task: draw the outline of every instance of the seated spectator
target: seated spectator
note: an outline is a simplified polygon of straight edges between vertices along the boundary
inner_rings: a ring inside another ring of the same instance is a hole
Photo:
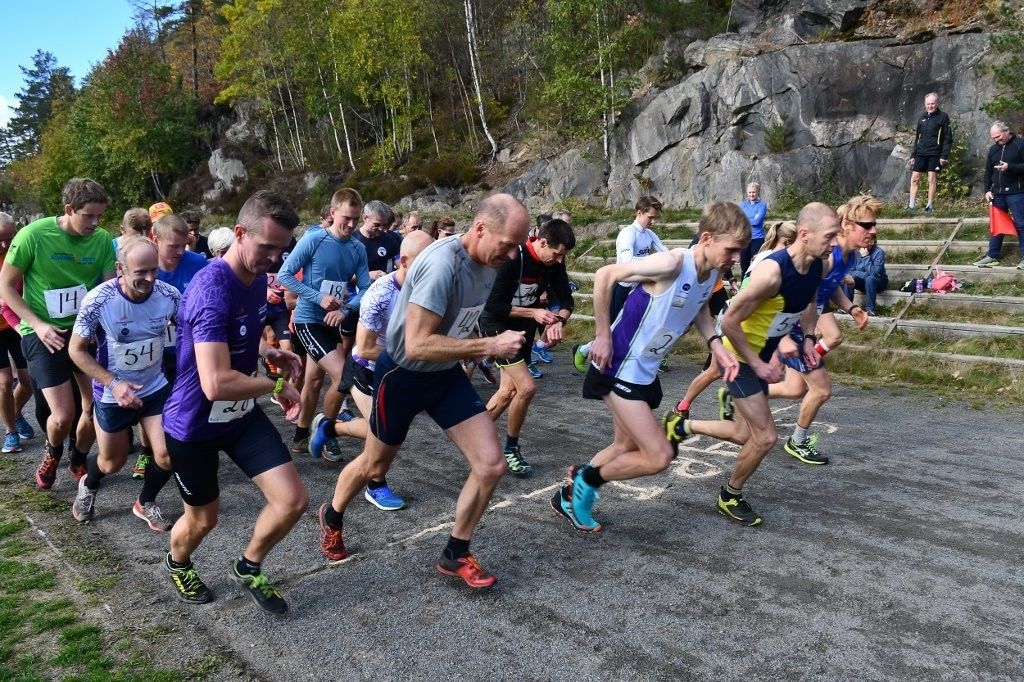
[[[855,263],[848,272],[844,282],[844,290],[852,302],[855,289],[864,293],[864,309],[869,316],[876,316],[876,296],[887,289],[889,281],[885,268],[885,251],[873,243],[871,247],[858,249]]]

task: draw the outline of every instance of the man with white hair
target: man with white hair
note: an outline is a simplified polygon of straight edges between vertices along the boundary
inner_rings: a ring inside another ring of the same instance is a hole
[[[989,149],[985,166],[984,186],[986,190],[985,199],[994,206],[1010,213],[1018,236],[1018,246],[1021,258],[1016,268],[1024,271],[1024,141],[1012,131],[1007,123],[997,120],[990,126],[990,136],[994,144]],[[1003,242],[1003,235],[995,235],[990,237],[987,255],[973,264],[978,267],[992,267],[998,264]]]
[[[918,185],[921,174],[927,172],[928,176],[928,198],[925,211],[930,213],[933,209],[933,203],[937,188],[937,174],[948,162],[952,144],[949,115],[939,109],[939,99],[937,93],[927,93],[924,102],[925,112],[918,118],[912,158],[907,163],[912,168],[909,204],[906,210],[913,212],[916,208]]]

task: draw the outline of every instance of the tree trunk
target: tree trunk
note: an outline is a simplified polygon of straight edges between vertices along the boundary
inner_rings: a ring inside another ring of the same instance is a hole
[[[195,0],[187,3],[191,35],[191,56],[192,94],[198,101],[198,56]]]
[[[325,18],[327,25],[330,44],[330,50],[334,66],[334,76],[338,97],[338,104],[342,125],[346,151],[348,156],[348,165],[352,171],[356,169],[352,152],[351,139],[345,115],[338,65],[337,60],[333,29],[329,9],[325,6]]]
[[[464,0],[467,37],[473,81],[478,103],[479,115],[483,131],[491,147],[491,155],[492,161],[497,153],[497,145],[487,125],[481,89],[478,64],[479,60],[472,8],[472,0]]]
[[[284,169],[280,141],[280,137],[278,128],[272,105],[273,101],[265,66],[261,62],[260,67],[263,78],[264,86],[268,103],[270,106],[270,117],[274,138],[276,157],[279,170],[283,171]]]

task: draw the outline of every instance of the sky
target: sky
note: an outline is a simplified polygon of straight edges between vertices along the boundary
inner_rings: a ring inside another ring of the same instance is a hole
[[[77,86],[94,65],[102,61],[108,51],[115,48],[126,29],[133,24],[133,9],[127,0],[0,0],[0,14],[4,28],[3,45],[0,60],[0,125],[6,125],[11,115],[10,107],[17,106],[16,94],[24,87],[24,78],[18,66],[30,66],[33,54],[39,49],[51,52],[56,58],[59,66],[69,67]]]

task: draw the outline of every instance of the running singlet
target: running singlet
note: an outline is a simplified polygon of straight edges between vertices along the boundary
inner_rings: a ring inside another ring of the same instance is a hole
[[[635,222],[621,229],[616,239],[616,263],[625,263],[648,256],[654,253],[667,250],[657,235],[651,230],[643,227]],[[620,283],[619,286],[632,289],[636,287],[636,283]]]
[[[184,251],[178,265],[174,271],[167,272],[159,269],[157,274],[158,280],[168,284],[177,290],[182,295],[197,273],[207,265],[207,259],[200,254],[188,251]],[[176,320],[172,320],[171,324],[167,326],[164,342],[164,353],[174,354],[177,341],[177,333]]]
[[[777,263],[781,272],[781,285],[777,294],[761,302],[752,315],[741,323],[741,328],[748,342],[762,361],[768,362],[781,340],[800,319],[803,312],[814,298],[822,277],[823,265],[821,260],[815,259],[806,274],[798,273],[793,263],[787,248],[766,255],[764,261],[770,260]],[[741,362],[746,362],[726,337],[723,344]]]
[[[657,370],[671,348],[693,323],[702,307],[708,300],[720,276],[718,270],[712,270],[704,282],[698,281],[693,251],[681,248],[684,258],[682,268],[671,286],[660,294],[652,295],[642,286],[636,287],[628,296],[619,315],[611,327],[613,351],[612,360],[604,373],[626,382],[642,385],[651,385],[657,377]]]
[[[324,295],[330,295],[342,300],[347,307],[353,310],[359,309],[361,295],[370,287],[370,281],[365,248],[358,242],[350,238],[343,240],[336,238],[331,230],[308,231],[300,240],[280,269],[277,279],[281,284],[299,296],[293,319],[296,324],[323,324],[326,311],[319,304]],[[354,276],[357,281],[358,292],[354,296],[348,297],[345,286]],[[300,282],[294,275],[300,270],[305,274]]]
[[[135,392],[140,397],[145,397],[163,388],[167,383],[162,364],[163,346],[168,322],[176,316],[181,294],[173,287],[157,279],[147,299],[138,302],[130,300],[122,291],[117,277],[98,286],[86,295],[72,330],[84,339],[96,340],[98,363],[120,379],[143,386]],[[93,393],[96,400],[113,404],[117,402],[109,388],[93,380]]]
[[[256,371],[266,306],[266,277],[262,275],[256,277],[251,285],[243,284],[223,259],[215,259],[196,275],[181,301],[178,316],[179,342],[176,355],[178,375],[165,406],[163,424],[166,432],[179,441],[205,440],[232,434],[246,425],[246,417],[255,407],[255,399],[210,402],[201,388],[194,345],[201,343],[227,343],[231,369],[250,376]]]
[[[479,318],[494,282],[496,270],[472,260],[465,248],[459,235],[452,235],[428,246],[417,258],[410,269],[389,323],[386,346],[387,353],[396,364],[409,371],[428,372],[443,371],[456,366],[458,361],[429,362],[411,360],[406,357],[405,344],[406,309],[411,302],[442,317],[436,333],[463,340],[476,331]]]
[[[31,223],[15,234],[6,259],[24,273],[24,288],[23,297],[30,309],[44,322],[62,330],[72,329],[79,309],[88,291],[98,283],[106,273],[111,273],[115,270],[113,246],[109,234],[100,228],[87,237],[72,236],[61,229],[55,217],[48,217]],[[17,329],[22,336],[33,334],[34,330],[24,320]]]
[[[856,260],[856,251],[852,252],[847,259],[843,259],[842,248],[838,245],[833,245],[832,258],[832,267],[830,271],[822,280],[818,287],[816,302],[819,314],[821,314],[836,290],[843,282],[844,278]]]
[[[394,309],[402,287],[397,283],[396,272],[381,277],[372,284],[363,297],[360,306],[359,323],[371,331],[377,334],[376,345],[382,348],[386,345],[386,335],[391,313]],[[357,346],[352,352],[353,360],[371,371],[375,369],[375,361],[365,359],[359,353]]]

